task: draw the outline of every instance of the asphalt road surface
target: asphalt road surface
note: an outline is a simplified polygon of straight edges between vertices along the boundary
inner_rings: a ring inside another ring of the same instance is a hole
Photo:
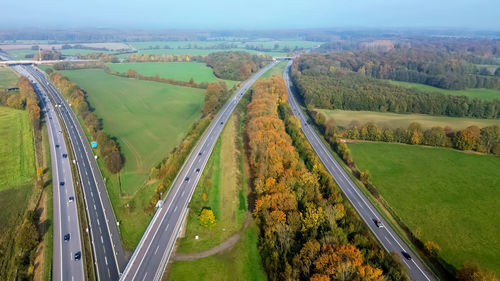
[[[64,157],[68,152],[59,120],[53,106],[46,102],[46,93],[41,89],[37,83],[32,83],[41,101],[40,106],[43,114],[45,114],[50,146],[52,168],[53,200],[54,231],[53,238],[53,269],[52,274],[53,280],[60,281],[65,280],[84,281],[84,271],[82,259],[76,261],[75,256],[76,252],[81,252],[81,236],[76,203],[74,199],[70,200],[70,197],[75,198],[75,192],[74,188],[70,161],[68,157]],[[14,70],[34,82],[34,78],[22,66],[13,66]],[[64,239],[65,235],[69,235],[69,240]]]
[[[162,206],[158,208],[151,222],[142,238],[120,280],[137,280],[141,281],[150,280],[160,280],[162,276],[176,240],[180,229],[187,212],[187,207],[195,188],[212,151],[216,141],[229,117],[241,98],[258,78],[269,69],[277,63],[275,62],[260,70],[249,79],[243,85],[229,100],[220,111],[206,131],[197,145],[188,157],[176,178]]]
[[[345,195],[346,196],[386,251],[397,253],[408,270],[408,274],[411,280],[417,280],[428,281],[435,280],[435,277],[424,267],[422,263],[411,250],[397,235],[373,206],[370,202],[352,181],[324,144],[319,138],[313,128],[309,125],[292,92],[290,86],[289,72],[292,61],[287,66],[283,74],[288,90],[288,99],[293,112],[300,120],[302,130],[317,154]],[[382,222],[383,227],[377,227],[375,220]],[[404,252],[410,255],[412,259],[406,259],[403,255]]]
[[[17,66],[22,68],[36,80],[36,84],[42,93],[48,96],[54,104],[55,108],[64,124],[71,144],[76,167],[79,174],[80,182],[77,184],[82,188],[87,219],[89,227],[90,238],[95,270],[99,281],[105,281],[109,280],[114,281],[118,280],[121,272],[125,267],[127,262],[122,247],[115,218],[111,206],[104,183],[92,151],[84,133],[69,105],[55,87],[48,81],[43,73],[36,68],[29,66]],[[45,99],[46,104],[50,103],[49,99]],[[62,271],[66,271],[65,266]],[[63,280],[72,280],[64,278]],[[69,179],[68,184],[72,181]],[[55,116],[52,120],[56,120]]]

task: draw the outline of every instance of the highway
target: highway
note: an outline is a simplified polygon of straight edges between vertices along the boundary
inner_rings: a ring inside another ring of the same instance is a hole
[[[127,261],[124,254],[116,222],[107,193],[106,188],[96,162],[94,155],[83,131],[69,105],[55,87],[48,81],[43,73],[35,67],[22,65],[24,66],[15,66],[21,68],[35,79],[40,91],[51,99],[55,106],[60,118],[63,122],[71,144],[76,167],[79,175],[80,182],[78,183],[82,190],[84,199],[84,203],[89,229],[92,252],[96,274],[99,281],[105,281],[109,280],[114,281],[118,280],[121,272],[125,268]],[[71,177],[66,181],[71,184]],[[64,277],[63,280],[71,280]],[[51,120],[58,120],[55,117]],[[63,267],[64,272],[67,267]],[[54,245],[59,242],[55,241]]]
[[[63,157],[63,155],[68,153],[61,125],[55,110],[50,102],[46,102],[48,99],[45,92],[41,88],[39,84],[31,82],[40,100],[40,107],[45,116],[48,132],[51,156],[53,193],[53,209],[54,223],[53,227],[54,231],[53,238],[53,265],[52,278],[56,281],[68,280],[79,281],[85,280],[84,268],[82,260],[75,260],[75,253],[80,252],[82,247],[80,229],[76,203],[74,199],[70,201],[70,197],[76,198],[73,184],[73,180],[69,157]],[[35,81],[34,77],[30,74],[21,66],[14,66],[13,69],[20,74],[27,77],[31,81]],[[64,237],[69,234],[69,240],[65,241]]]
[[[197,145],[192,151],[184,163],[165,198],[164,203],[157,209],[155,214],[125,270],[120,280],[138,280],[142,281],[147,280],[160,280],[162,276],[173,249],[181,227],[187,213],[187,207],[201,175],[216,142],[223,128],[235,107],[236,107],[241,98],[258,78],[269,69],[274,66],[277,62],[273,62],[256,73],[243,84],[237,92],[233,95],[219,112],[205,132]]]
[[[294,115],[298,117],[300,121],[302,130],[317,154],[335,181],[361,217],[387,252],[396,252],[401,258],[401,260],[408,270],[408,274],[411,280],[418,280],[427,281],[436,280],[434,276],[424,267],[422,263],[412,251],[400,238],[348,176],[341,166],[332,155],[325,145],[320,139],[314,130],[308,123],[291,90],[289,73],[292,61],[290,61],[283,74],[288,90],[288,99]],[[403,251],[407,253],[412,257],[410,261],[401,255]],[[375,219],[381,221],[384,227],[379,228],[375,223]]]

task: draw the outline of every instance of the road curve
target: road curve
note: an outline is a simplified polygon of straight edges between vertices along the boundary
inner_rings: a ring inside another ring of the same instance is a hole
[[[172,251],[183,221],[187,213],[187,207],[198,181],[209,158],[216,141],[228,119],[241,98],[258,78],[278,62],[274,62],[263,68],[246,81],[234,95],[229,100],[214,119],[203,135],[199,143],[191,152],[177,176],[167,195],[163,205],[157,209],[153,218],[120,279],[121,280],[137,280],[141,281],[148,280],[160,280]]]
[[[41,89],[49,96],[56,107],[60,117],[64,124],[71,144],[76,167],[79,174],[80,181],[79,184],[82,189],[88,224],[95,271],[98,281],[114,281],[118,280],[121,272],[125,267],[126,261],[122,247],[115,218],[111,206],[104,183],[93,154],[85,135],[69,105],[56,88],[48,81],[43,73],[34,66],[18,66],[23,68],[34,78]]]
[[[353,182],[320,139],[314,130],[308,123],[291,90],[289,72],[293,61],[290,61],[283,74],[288,90],[288,97],[289,103],[295,116],[299,118],[302,130],[320,159],[350,202],[354,206],[358,213],[387,252],[394,252],[398,254],[408,270],[408,274],[411,280],[428,281],[432,281],[437,280],[427,269],[407,245],[399,238],[395,232]],[[376,218],[383,223],[384,227],[378,228],[375,223]],[[411,260],[405,259],[402,254],[403,251],[410,254]]]
[[[56,111],[52,105],[48,100],[46,93],[43,89],[36,81],[34,77],[21,66],[13,66],[12,68],[20,74],[28,78],[32,83],[34,89],[40,100],[41,113],[45,115],[50,147],[52,171],[54,232],[53,237],[53,258],[52,277],[54,281],[61,281],[66,280],[81,281],[85,280],[85,274],[82,260],[75,260],[75,253],[80,252],[82,247],[79,222],[76,201],[68,199],[71,197],[76,198],[73,183],[73,177],[69,158],[63,156],[63,154],[69,154],[62,131],[62,127],[58,118]],[[69,235],[69,242],[63,239],[64,235]]]

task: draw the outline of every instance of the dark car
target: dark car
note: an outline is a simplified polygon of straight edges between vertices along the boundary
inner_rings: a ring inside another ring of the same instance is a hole
[[[197,168],[196,171],[197,173],[200,172],[200,168]]]
[[[189,177],[186,177],[185,180],[185,182],[189,182]]]
[[[379,228],[383,228],[384,227],[382,223],[379,219],[374,219],[374,221],[377,227]]]
[[[60,184],[60,186],[64,186],[65,182],[63,181],[61,181]]]
[[[220,124],[222,125],[223,123],[221,120]]]
[[[67,158],[68,155],[66,154],[62,154],[63,158]]]
[[[74,197],[72,196],[69,197],[69,202],[73,202],[74,201]]]
[[[79,251],[77,252],[76,252],[74,256],[77,261],[81,259],[81,252]]]
[[[408,260],[412,260],[412,257],[405,251],[403,251],[401,252],[404,258]]]
[[[199,152],[198,156],[201,156],[202,154],[202,152]]]
[[[56,148],[59,148],[59,144],[56,144]]]
[[[65,235],[64,236],[64,241],[69,241],[70,239],[70,234],[69,233]]]

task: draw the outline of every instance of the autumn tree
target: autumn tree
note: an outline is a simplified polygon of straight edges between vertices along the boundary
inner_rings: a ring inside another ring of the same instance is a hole
[[[199,217],[199,223],[206,228],[212,228],[216,223],[215,215],[211,209],[204,208],[201,212],[200,216]]]
[[[458,149],[463,150],[471,150],[476,148],[478,144],[480,136],[480,131],[479,127],[475,126],[470,126],[466,128],[457,132],[455,136],[455,145]]]
[[[480,267],[477,263],[465,263],[461,268],[457,270],[456,274],[456,278],[460,281],[499,281],[493,272]]]

